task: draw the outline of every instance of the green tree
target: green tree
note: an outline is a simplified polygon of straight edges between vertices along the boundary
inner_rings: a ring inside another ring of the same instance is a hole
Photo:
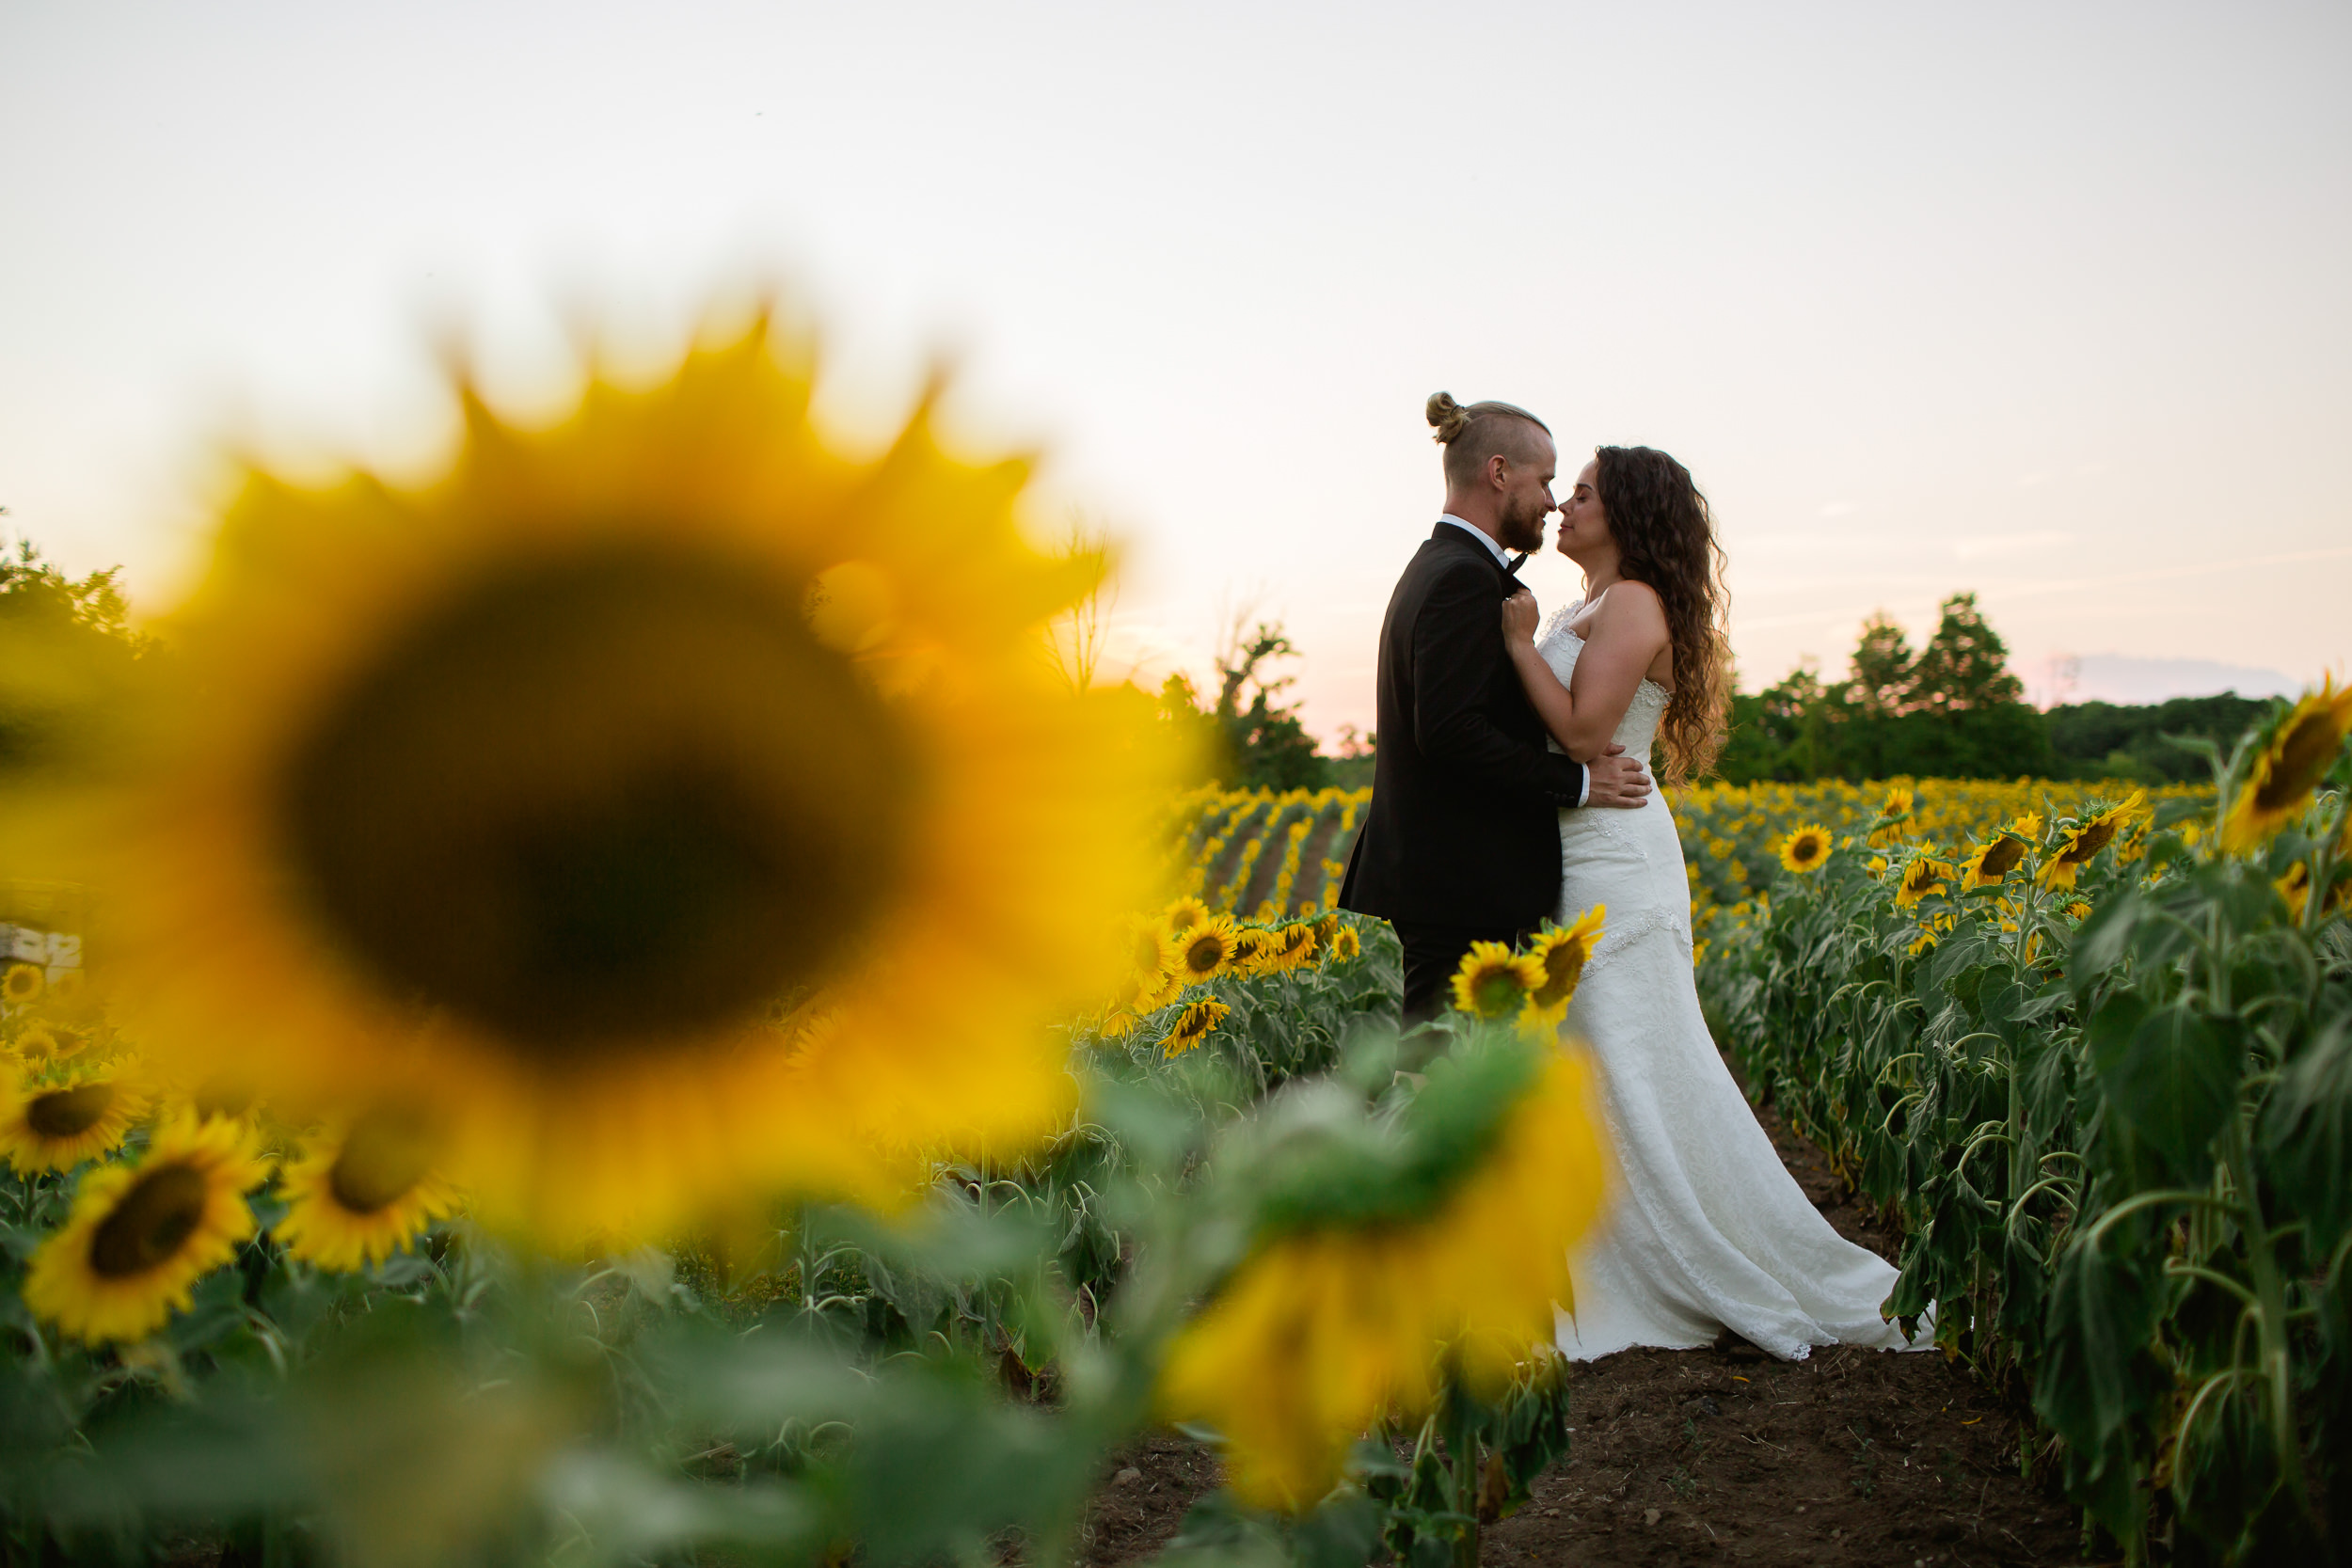
[[[2006,643],[1983,618],[1973,593],[1959,593],[1942,602],[1939,625],[1912,667],[1910,690],[1912,707],[1941,713],[1988,709],[2023,703],[2024,685],[2009,669]]]
[[[1328,765],[1293,706],[1282,705],[1279,699],[1295,682],[1293,675],[1270,676],[1265,667],[1272,661],[1298,657],[1279,624],[1260,622],[1245,633],[1241,615],[1232,622],[1217,659],[1219,686],[1214,713],[1224,738],[1224,752],[1230,765],[1224,780],[1232,787],[1286,789],[1322,787],[1328,780]],[[1248,705],[1241,704],[1245,688],[1249,691]]]
[[[0,776],[87,763],[106,718],[120,712],[135,681],[152,670],[157,643],[130,626],[128,603],[119,585],[119,566],[72,578],[47,562],[30,541],[19,541],[11,556],[0,551]]]
[[[1861,711],[1873,717],[1905,712],[1912,701],[1915,660],[1903,630],[1883,610],[1876,611],[1865,622],[1859,641],[1851,658],[1851,693]]]
[[[1881,611],[1865,622],[1846,680],[1825,685],[1808,664],[1754,698],[1735,694],[1732,704],[1733,733],[1718,768],[1730,781],[1881,778],[1895,775],[1978,778],[2047,774],[2053,762],[2042,717],[2023,701],[2023,684],[2008,670],[2006,645],[1979,611],[1973,594],[1947,598],[1936,632],[1915,657],[1900,628]]]

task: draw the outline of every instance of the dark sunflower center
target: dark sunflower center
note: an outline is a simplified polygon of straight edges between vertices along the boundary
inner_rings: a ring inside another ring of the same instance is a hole
[[[425,1127],[415,1118],[395,1114],[379,1114],[359,1118],[353,1126],[329,1173],[328,1188],[337,1203],[353,1213],[373,1213],[397,1201],[423,1180],[432,1166],[433,1142]]]
[[[2341,736],[2324,714],[2313,713],[2293,725],[2279,745],[2276,759],[2256,793],[2255,803],[2260,811],[2274,812],[2287,808],[2316,784],[2334,757]]]
[[[287,769],[284,800],[288,850],[314,909],[349,955],[397,997],[484,1025],[546,1066],[638,1043],[677,1039],[755,1012],[771,997],[828,979],[892,902],[914,795],[913,758],[892,716],[843,657],[814,640],[794,596],[733,563],[647,549],[515,571],[481,585],[416,623],[340,694]]]
[[[1992,881],[2001,879],[2019,863],[2025,851],[2025,845],[2015,840],[2003,837],[1988,848],[1980,864],[1981,875]]]
[[[1470,988],[1476,1009],[1481,1016],[1491,1017],[1510,1008],[1520,1000],[1522,990],[1517,976],[1506,971],[1495,970],[1475,977]]]
[[[1535,996],[1539,1005],[1549,1006],[1572,992],[1579,981],[1585,962],[1585,953],[1581,943],[1569,942],[1554,948],[1547,954],[1545,961],[1546,981]]]
[[[39,1136],[47,1139],[67,1139],[81,1135],[102,1121],[115,1101],[117,1091],[113,1085],[98,1083],[35,1095],[26,1105],[26,1126]]]
[[[2060,857],[2062,863],[2074,864],[2087,863],[2114,837],[2117,828],[2115,820],[2096,819],[2082,831],[2074,842]]]
[[[1188,972],[1198,974],[1207,974],[1216,969],[1225,957],[1224,945],[1214,934],[1197,940],[1187,947],[1184,958]]]
[[[207,1187],[202,1174],[188,1165],[173,1164],[142,1175],[96,1230],[88,1256],[93,1272],[105,1278],[122,1278],[146,1272],[172,1259],[201,1219]]]

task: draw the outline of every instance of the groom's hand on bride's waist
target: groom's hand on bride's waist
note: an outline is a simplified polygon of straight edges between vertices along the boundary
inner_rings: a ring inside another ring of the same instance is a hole
[[[1587,765],[1588,791],[1585,805],[1589,807],[1638,808],[1645,804],[1653,785],[1640,760],[1625,754],[1624,746],[1612,743]]]

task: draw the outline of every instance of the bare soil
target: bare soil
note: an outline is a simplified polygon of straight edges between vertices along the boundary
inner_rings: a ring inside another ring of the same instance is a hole
[[[1200,1446],[1168,1432],[1146,1434],[1113,1456],[1106,1483],[1093,1499],[1080,1530],[1075,1556],[1080,1568],[1100,1568],[1147,1558],[1168,1544],[1191,1506],[1220,1484],[1220,1469],[1214,1456]]]
[[[1724,1563],[1884,1568],[2083,1564],[2077,1513],[2046,1484],[2020,1479],[2021,1413],[1935,1353],[1894,1354],[1833,1347],[1804,1362],[1781,1362],[1730,1336],[1708,1351],[1631,1351],[1572,1370],[1576,1438],[1569,1454],[1537,1481],[1530,1505],[1486,1531],[1481,1561],[1491,1568],[1558,1564],[1581,1568]],[[1214,1458],[1182,1437],[1163,1433],[1133,1447],[1116,1462],[1120,1474],[1096,1499],[1084,1541],[1088,1568],[1106,1568],[1157,1552],[1175,1533],[1185,1506],[1216,1484]],[[1842,1235],[1892,1258],[1898,1240],[1851,1200],[1820,1152],[1764,1108],[1757,1115],[1800,1184]]]

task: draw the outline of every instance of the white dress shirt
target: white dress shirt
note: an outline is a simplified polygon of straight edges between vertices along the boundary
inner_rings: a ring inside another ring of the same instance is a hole
[[[1438,521],[1442,524],[1451,524],[1471,535],[1485,546],[1499,565],[1508,572],[1509,561],[1503,548],[1487,533],[1464,519],[1450,514],[1441,514]],[[1582,773],[1578,804],[1580,808],[1585,806],[1589,799],[1591,777],[1589,767]]]
[[[1493,557],[1498,564],[1508,570],[1509,564],[1507,557],[1502,546],[1487,533],[1464,519],[1450,514],[1443,514],[1438,521],[1454,525],[1469,533],[1482,544]]]

